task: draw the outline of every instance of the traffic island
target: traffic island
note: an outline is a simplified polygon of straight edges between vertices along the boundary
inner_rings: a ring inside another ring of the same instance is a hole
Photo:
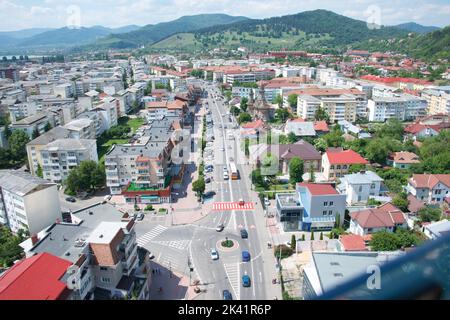
[[[236,250],[239,246],[238,242],[237,241],[226,238],[226,239],[219,240],[216,245],[218,249],[224,252],[230,252]]]

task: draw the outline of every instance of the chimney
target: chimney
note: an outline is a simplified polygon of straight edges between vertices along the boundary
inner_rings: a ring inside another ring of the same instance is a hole
[[[32,244],[33,246],[39,241],[38,236],[37,234],[33,234],[31,237]]]

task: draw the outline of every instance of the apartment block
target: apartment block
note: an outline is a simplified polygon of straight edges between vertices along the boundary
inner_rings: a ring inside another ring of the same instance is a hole
[[[54,223],[57,219],[61,219],[61,212],[57,185],[46,180],[30,175],[32,174],[17,170],[0,170],[0,223],[8,226],[12,231],[16,233],[20,230],[28,230],[30,234],[38,232],[44,228]]]
[[[146,249],[138,247],[135,230],[135,221],[127,214],[123,214],[109,204],[96,204],[87,208],[71,213],[69,221],[56,223],[51,225],[22,243],[27,258],[33,257],[46,253],[67,261],[66,270],[60,280],[65,285],[68,292],[63,298],[67,300],[92,300],[129,299],[148,300],[151,280],[149,253]]]
[[[44,179],[60,184],[66,179],[71,169],[75,168],[83,161],[91,160],[97,162],[98,162],[97,146],[96,140],[90,139],[58,139],[48,144],[40,150],[40,154],[43,164],[42,168]]]
[[[401,95],[403,96],[380,97],[374,97],[368,100],[368,117],[369,121],[385,121],[389,119],[396,119],[402,121],[409,120],[413,120],[426,114],[426,108],[427,104],[425,99],[416,97],[411,95]]]
[[[351,149],[347,150],[343,150],[342,148],[329,148],[322,156],[322,173],[327,180],[332,181],[342,177],[347,174],[351,165],[361,164],[362,165],[368,164],[369,162],[363,158],[357,153]]]

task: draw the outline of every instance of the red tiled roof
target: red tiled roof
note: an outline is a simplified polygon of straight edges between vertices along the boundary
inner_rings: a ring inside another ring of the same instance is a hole
[[[241,127],[245,129],[251,129],[262,128],[264,126],[264,122],[262,120],[258,119],[258,120],[244,124]]]
[[[368,164],[369,162],[363,158],[357,153],[355,151],[348,149],[350,150],[346,150],[339,152],[331,152],[327,150],[325,154],[328,158],[330,164]]]
[[[402,163],[406,164],[415,163],[420,163],[419,158],[415,153],[403,151],[404,152],[394,152],[394,153],[390,155],[390,159],[397,163]]]
[[[0,300],[54,300],[61,299],[67,287],[65,283],[60,280],[66,272],[68,267],[72,265],[71,262],[52,255],[48,253],[40,253],[17,263],[7,271],[0,278]]]
[[[425,188],[432,189],[438,182],[442,183],[448,187],[450,187],[450,174],[413,174],[413,175],[409,180],[410,183],[416,188]]]
[[[393,227],[397,224],[402,224],[406,222],[403,212],[389,202],[377,208],[370,209],[354,212],[350,214],[352,220],[355,220],[361,227],[366,228],[372,228]]]
[[[339,194],[334,187],[330,184],[324,184],[304,183],[298,183],[297,186],[299,186],[307,188],[312,195],[332,195]]]
[[[340,242],[341,242],[343,246],[345,251],[367,251],[366,245],[364,240],[362,236],[358,235],[354,235],[352,234],[350,235],[342,235],[340,238]]]
[[[329,130],[328,125],[325,120],[324,122],[323,120],[321,121],[316,121],[314,124],[314,129],[315,131],[319,131],[328,132]]]
[[[361,77],[361,79],[378,82],[387,83],[397,83],[395,82],[411,83],[427,85],[431,85],[432,83],[428,81],[422,79],[410,78],[393,77],[387,78],[380,77],[372,75],[366,75]]]

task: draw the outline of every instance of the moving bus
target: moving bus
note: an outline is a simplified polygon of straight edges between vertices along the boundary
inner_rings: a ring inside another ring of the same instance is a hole
[[[238,171],[234,162],[230,162],[230,167],[231,179],[233,180],[237,180],[239,179],[239,175]]]

